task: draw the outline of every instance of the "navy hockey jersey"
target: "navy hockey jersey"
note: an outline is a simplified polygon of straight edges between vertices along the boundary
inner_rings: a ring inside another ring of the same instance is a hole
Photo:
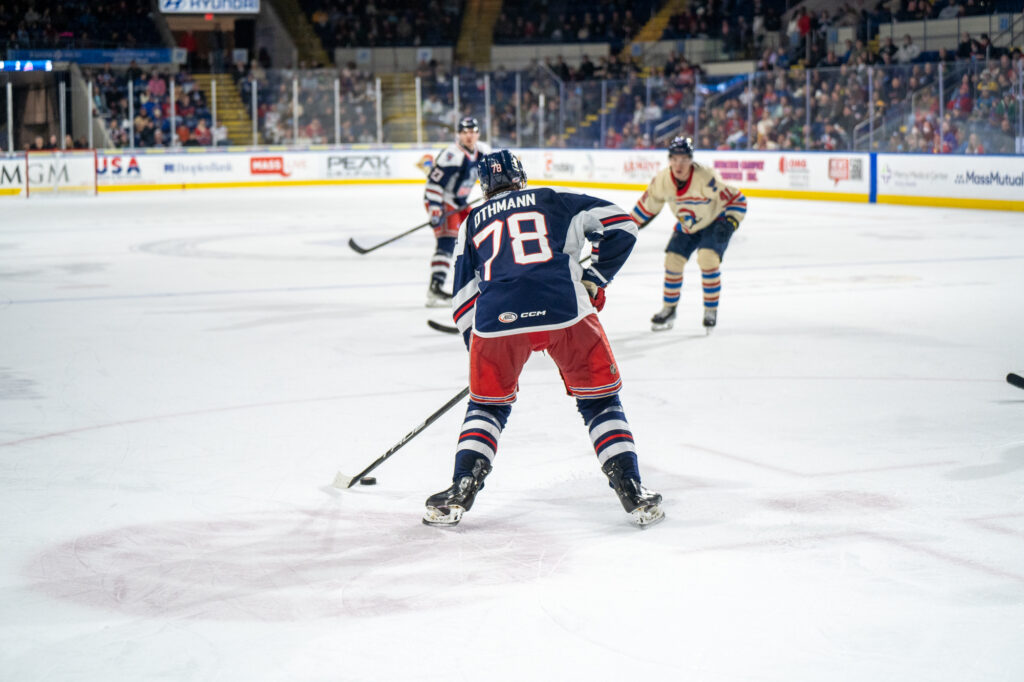
[[[637,226],[626,210],[605,200],[582,194],[545,188],[527,189],[502,193],[473,209],[461,227],[455,252],[453,318],[466,339],[470,330],[483,337],[566,328],[595,311],[582,280],[587,279],[604,288],[624,264],[636,241]],[[578,262],[587,240],[592,243],[591,262],[585,270]]]
[[[447,205],[448,209],[460,209],[466,206],[471,192],[478,178],[477,163],[481,157],[491,152],[486,144],[478,142],[474,153],[470,154],[458,144],[451,145],[438,155],[429,174],[424,194],[425,203],[438,205],[443,208]]]

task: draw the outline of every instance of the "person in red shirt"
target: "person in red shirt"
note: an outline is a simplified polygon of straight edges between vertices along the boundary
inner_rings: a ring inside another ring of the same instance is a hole
[[[961,119],[965,119],[969,117],[973,109],[973,99],[970,94],[968,83],[962,83],[957,93],[948,103],[948,108],[953,112],[955,117]]]
[[[213,142],[212,138],[212,134],[206,123],[205,119],[200,119],[193,134],[193,137],[199,146],[211,146]]]

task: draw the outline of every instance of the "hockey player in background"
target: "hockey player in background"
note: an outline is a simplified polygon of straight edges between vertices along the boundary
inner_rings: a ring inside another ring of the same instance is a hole
[[[436,249],[431,261],[431,276],[426,302],[427,307],[448,307],[452,297],[442,290],[452,263],[452,256],[460,225],[469,213],[468,198],[477,180],[477,160],[491,150],[484,144],[479,142],[479,124],[476,118],[466,117],[460,120],[457,127],[457,142],[447,148],[434,160],[424,193],[424,200],[436,241]]]
[[[470,398],[457,448],[451,487],[427,498],[424,524],[454,526],[470,508],[493,464],[498,441],[515,400],[522,368],[533,351],[546,351],[558,366],[567,392],[575,397],[601,467],[633,522],[642,527],[662,520],[661,495],[642,487],[634,442],[620,399],[621,378],[607,338],[596,314],[604,305],[606,287],[628,257],[636,241],[636,225],[625,210],[602,199],[544,188],[526,189],[526,176],[517,157],[504,150],[485,156],[478,166],[485,202],[471,211],[459,234],[454,275],[453,316],[469,350]],[[590,266],[584,269],[578,259],[587,240],[593,244]]]
[[[693,148],[691,138],[675,137],[668,147],[669,167],[656,174],[632,211],[632,215],[641,230],[655,217],[666,203],[670,203],[677,221],[666,251],[662,309],[651,318],[654,331],[672,329],[683,282],[683,268],[695,250],[702,275],[704,308],[703,326],[710,332],[716,326],[721,285],[720,264],[733,234],[745,216],[747,208],[746,199],[740,190],[725,183],[713,169],[693,161]]]

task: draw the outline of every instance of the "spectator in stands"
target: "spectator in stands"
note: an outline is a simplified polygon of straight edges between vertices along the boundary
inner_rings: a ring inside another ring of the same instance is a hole
[[[878,53],[879,57],[881,58],[887,55],[892,59],[895,60],[899,49],[894,43],[891,37],[886,37],[882,46],[880,46]]]
[[[958,59],[970,59],[972,55],[978,52],[979,45],[977,41],[971,38],[969,32],[963,32],[961,38],[956,55]]]
[[[970,93],[969,85],[966,82],[961,84],[957,92],[947,105],[947,107],[953,114],[955,118],[963,120],[967,119],[973,110],[973,99]]]
[[[903,44],[896,53],[896,62],[907,64],[914,61],[920,56],[921,52],[920,47],[915,44],[909,34],[905,34]]]
[[[226,146],[230,145],[229,132],[227,126],[223,121],[219,121],[212,131],[212,139],[214,146]]]
[[[981,154],[985,154],[985,149],[978,136],[976,133],[970,133],[967,143],[963,147],[960,153],[974,155]]]
[[[939,10],[936,18],[941,19],[952,19],[964,15],[964,8],[958,4],[957,0],[951,0],[947,5]],[[936,3],[937,7],[941,3]]]
[[[212,135],[207,125],[205,118],[200,118],[192,135],[192,137],[198,146],[212,146]]]
[[[989,38],[988,34],[982,34],[977,46],[977,57],[987,59],[998,58],[1000,50],[993,46]]]

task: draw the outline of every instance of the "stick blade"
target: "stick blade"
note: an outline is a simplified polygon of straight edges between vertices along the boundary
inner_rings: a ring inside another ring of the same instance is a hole
[[[353,250],[360,254],[365,254],[370,250],[360,246],[353,238],[349,238],[348,244]]]
[[[1006,381],[1010,384],[1019,388],[1024,389],[1024,377],[1021,376],[1014,373],[1009,373],[1006,377]]]
[[[339,471],[336,475],[331,487],[342,490],[349,488],[355,483],[355,479]]]
[[[427,322],[428,326],[437,331],[450,334],[458,334],[459,332],[457,327],[445,325],[440,323],[433,320],[428,320]]]

